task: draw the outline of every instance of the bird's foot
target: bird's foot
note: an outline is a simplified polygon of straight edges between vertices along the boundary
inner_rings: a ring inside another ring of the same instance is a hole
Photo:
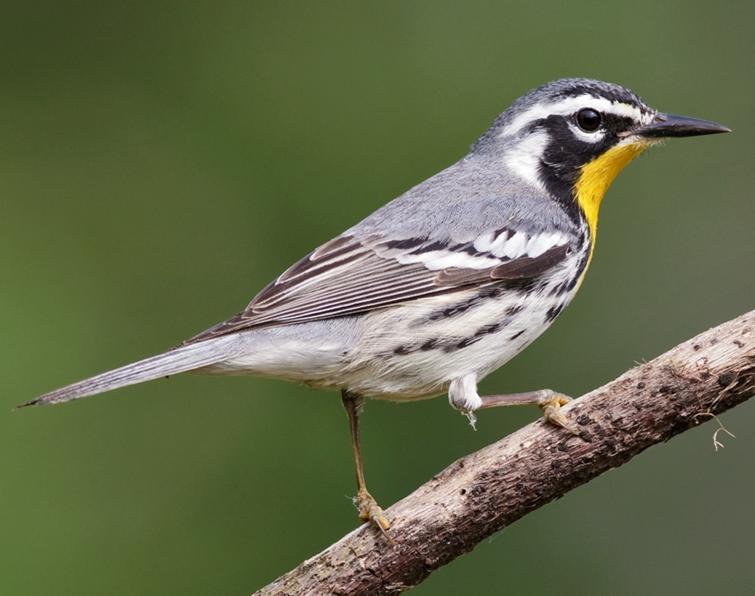
[[[572,434],[577,436],[581,436],[581,434],[574,424],[568,420],[561,409],[561,407],[572,401],[572,398],[562,394],[551,392],[537,401],[537,405],[543,410],[543,415],[546,421],[552,424],[563,428]]]
[[[363,521],[370,522],[378,528],[384,534],[389,530],[391,525],[385,514],[372,495],[365,489],[360,489],[354,499],[355,506],[357,507],[359,518]]]

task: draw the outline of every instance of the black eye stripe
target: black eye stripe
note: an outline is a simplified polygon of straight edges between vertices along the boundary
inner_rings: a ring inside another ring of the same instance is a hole
[[[595,132],[599,127],[613,134],[631,129],[641,123],[628,116],[615,114],[608,112],[599,112],[600,116],[600,123],[597,129],[586,128],[578,119],[579,114],[584,110],[580,110],[570,118],[580,129],[586,132]],[[592,111],[597,112],[597,110],[588,109]]]
[[[633,118],[626,116],[621,116],[612,114],[608,114],[605,118],[607,126],[617,131],[621,131],[629,129],[638,124]]]
[[[554,114],[543,118],[538,118],[523,126],[522,130],[520,134],[529,134],[542,129],[547,129],[552,134],[557,127],[556,123],[559,122],[566,126],[568,123],[579,126],[577,122],[577,114],[573,113],[572,115],[568,116]],[[600,126],[608,133],[609,137],[613,137],[617,133],[632,129],[639,124],[634,118],[624,115],[615,114],[610,112],[601,112],[602,121]]]

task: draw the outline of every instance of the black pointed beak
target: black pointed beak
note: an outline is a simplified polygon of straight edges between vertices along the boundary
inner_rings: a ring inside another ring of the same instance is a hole
[[[659,113],[653,122],[632,131],[633,135],[651,139],[696,136],[731,132],[731,129],[716,122],[676,115]]]

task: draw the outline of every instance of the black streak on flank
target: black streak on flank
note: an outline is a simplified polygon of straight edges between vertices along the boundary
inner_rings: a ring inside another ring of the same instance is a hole
[[[454,348],[461,349],[469,346],[481,340],[482,336],[473,335],[460,341],[454,346],[447,346],[444,351],[448,352],[453,351]]]
[[[440,320],[452,317],[466,312],[477,305],[490,299],[494,299],[499,297],[506,292],[522,292],[526,293],[530,291],[535,287],[535,283],[531,280],[524,280],[513,282],[497,283],[480,289],[479,293],[458,303],[432,311],[422,322]],[[522,310],[524,306],[512,306],[507,309],[505,313],[508,316],[513,316]]]
[[[473,335],[460,341],[454,346],[448,346],[445,351],[450,351],[455,348],[460,349],[473,344],[480,340],[485,336],[499,332],[505,325],[505,323],[497,323],[495,324],[491,324],[480,327]]]
[[[510,340],[514,340],[521,336],[524,332],[525,331],[524,329],[516,333],[509,338]]]
[[[437,348],[441,342],[437,339],[432,339],[428,340],[418,347],[422,351],[428,351]]]
[[[465,312],[473,306],[478,299],[476,296],[475,298],[444,308],[433,311],[427,318],[430,321],[434,321],[451,317]]]
[[[503,325],[500,323],[492,324],[486,325],[477,330],[474,336],[482,336],[495,333],[499,331]]]
[[[555,285],[549,293],[549,296],[553,297],[555,296],[559,296],[565,293],[570,289],[572,281],[576,280],[578,276],[575,276],[573,280],[568,280],[559,284]]]
[[[557,317],[563,309],[565,305],[564,303],[561,303],[552,307],[547,311],[545,319],[546,322],[551,322],[557,318]]]
[[[586,250],[583,254],[577,266],[577,271],[574,276],[569,282],[566,288],[567,292],[573,290],[581,276],[587,264],[590,255],[590,251]]]
[[[406,355],[418,352],[419,351],[428,351],[440,348],[447,344],[445,348],[453,347],[455,343],[448,344],[448,342],[444,342],[437,338],[432,338],[421,344],[405,345],[400,345],[393,350],[393,355]]]

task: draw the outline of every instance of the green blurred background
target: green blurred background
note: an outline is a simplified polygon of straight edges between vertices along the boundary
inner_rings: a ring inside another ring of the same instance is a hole
[[[589,76],[626,84],[661,109],[725,122],[736,134],[672,142],[642,158],[618,179],[604,205],[598,251],[579,297],[541,341],[482,384],[488,393],[552,387],[577,396],[694,334],[753,307],[754,152],[753,2],[528,2],[75,2],[5,3],[0,28],[0,222],[2,402],[0,417],[0,594],[244,595],[278,576],[355,527],[353,471],[345,416],[336,395],[274,381],[181,376],[63,407],[10,412],[13,405],[52,388],[163,349],[241,309],[254,293],[290,263],[412,185],[459,158],[495,116],[523,91],[556,77]],[[417,589],[418,594],[746,594],[755,586],[754,516],[755,402],[722,417],[736,438],[715,454],[710,423],[654,449],[529,516],[438,572]],[[485,411],[475,433],[442,398],[413,404],[368,403],[363,429],[368,477],[373,493],[387,506],[457,458],[537,418],[537,409]]]

